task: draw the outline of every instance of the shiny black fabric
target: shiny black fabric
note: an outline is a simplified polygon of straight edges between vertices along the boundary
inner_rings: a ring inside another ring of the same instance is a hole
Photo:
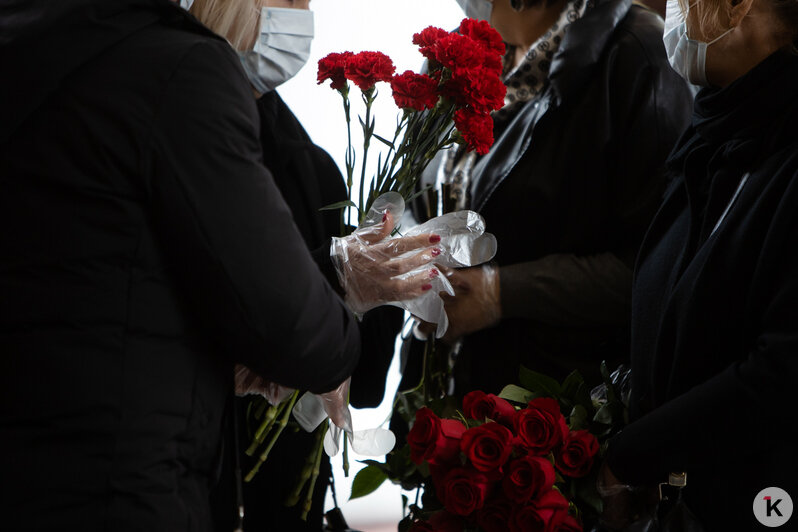
[[[0,65],[4,78],[0,108],[0,325],[0,508],[5,530],[210,530],[208,492],[218,469],[223,412],[231,391],[233,362],[243,362],[273,381],[321,392],[333,388],[352,372],[360,352],[357,324],[316,267],[268,170],[261,163],[258,114],[238,59],[227,43],[208,31],[168,0],[98,1],[92,0],[3,2],[4,35],[0,42]]]
[[[633,299],[632,350],[634,422],[610,443],[610,465],[620,478],[637,483],[660,482],[671,471],[686,471],[689,477],[684,499],[707,530],[760,530],[751,510],[756,494],[771,485],[798,494],[798,470],[795,459],[796,417],[791,408],[798,371],[798,145],[794,126],[798,117],[798,57],[779,51],[725,89],[706,89],[698,94],[693,123],[668,161],[675,178],[643,244],[637,268]]]

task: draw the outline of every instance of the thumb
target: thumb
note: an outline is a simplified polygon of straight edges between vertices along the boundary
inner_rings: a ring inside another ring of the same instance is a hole
[[[394,214],[388,210],[382,215],[382,221],[373,225],[368,226],[357,230],[358,236],[364,240],[367,244],[374,244],[381,241],[389,236],[393,231],[395,224]]]

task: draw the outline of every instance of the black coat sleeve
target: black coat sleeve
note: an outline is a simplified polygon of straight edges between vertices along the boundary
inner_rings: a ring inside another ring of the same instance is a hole
[[[223,350],[231,357],[272,380],[288,386],[319,392],[328,392],[353,372],[359,355],[358,329],[353,317],[331,289],[315,265],[268,170],[262,164],[257,110],[235,56],[223,42],[196,44],[171,77],[154,125],[145,162],[154,221],[181,284],[191,296],[189,300]]]
[[[607,458],[610,467],[619,479],[632,484],[642,484],[663,481],[669,472],[694,470],[708,465],[727,464],[740,459],[744,454],[768,456],[775,441],[795,442],[796,428],[790,411],[794,402],[794,389],[798,373],[798,251],[792,246],[779,258],[769,261],[769,265],[779,265],[767,277],[770,287],[762,290],[765,303],[760,317],[756,318],[756,344],[745,356],[731,364],[712,378],[667,402],[626,427],[610,441]],[[792,235],[796,234],[798,227],[793,223]],[[711,359],[710,354],[694,353]]]

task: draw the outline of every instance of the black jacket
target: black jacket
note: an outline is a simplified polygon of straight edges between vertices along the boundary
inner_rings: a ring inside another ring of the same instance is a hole
[[[772,485],[786,490],[795,499],[798,489],[798,463],[795,458],[798,417],[792,407],[798,374],[798,141],[794,132],[798,114],[798,57],[778,52],[725,89],[706,89],[698,94],[693,123],[671,156],[669,166],[676,176],[645,238],[636,271],[633,302],[632,352],[634,421],[610,443],[610,466],[619,478],[634,483],[662,482],[670,471],[687,471],[685,498],[707,530],[763,530],[754,520],[752,504],[759,491]]]
[[[333,388],[352,372],[359,354],[357,325],[317,268],[261,158],[258,116],[249,85],[231,48],[167,0],[24,2],[20,0],[2,4],[0,41],[0,189],[0,401],[0,507],[9,530],[209,530],[207,493],[218,461],[221,418],[231,387],[231,367],[236,360],[283,384],[322,392]]]
[[[570,25],[557,52],[553,55],[549,83],[541,97],[524,105],[506,124],[497,124],[497,139],[490,152],[475,164],[470,192],[472,208],[484,215],[488,230],[497,236],[503,318],[498,326],[467,336],[457,363],[457,382],[461,392],[477,389],[497,393],[503,385],[516,382],[520,363],[561,379],[575,368],[593,377],[602,358],[612,358],[623,352],[629,317],[631,266],[642,236],[660,200],[665,183],[659,168],[688,121],[691,95],[685,83],[668,65],[662,42],[662,22],[656,14],[627,0],[608,0],[588,9],[582,18]]]

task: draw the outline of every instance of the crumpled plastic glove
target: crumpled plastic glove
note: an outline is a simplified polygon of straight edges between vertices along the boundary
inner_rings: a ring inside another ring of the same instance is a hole
[[[235,384],[235,392],[237,396],[254,395],[262,395],[271,405],[277,405],[289,397],[294,391],[294,389],[288,388],[273,382],[267,381],[245,366],[237,363],[234,370]]]
[[[297,402],[293,410],[293,416],[302,428],[308,432],[313,432],[325,419],[330,418],[330,429],[325,437],[324,448],[329,456],[335,456],[340,450],[340,439],[342,433],[346,433],[354,452],[366,456],[378,456],[385,455],[393,449],[396,440],[392,432],[386,429],[378,428],[361,431],[354,431],[349,408],[345,400],[348,394],[349,379],[338,389],[327,394],[317,395],[309,393],[304,394]]]
[[[456,268],[472,266],[490,260],[496,253],[496,238],[485,230],[485,223],[481,216],[472,211],[459,211],[434,218],[409,230],[401,237],[389,237],[394,221],[400,218],[404,210],[404,202],[398,193],[392,192],[379,196],[361,226],[349,237],[332,240],[331,255],[341,285],[346,292],[346,302],[355,313],[362,313],[381,304],[397,306],[428,322],[437,324],[436,336],[442,337],[448,324],[440,292],[455,295],[451,285],[430,263]]]

